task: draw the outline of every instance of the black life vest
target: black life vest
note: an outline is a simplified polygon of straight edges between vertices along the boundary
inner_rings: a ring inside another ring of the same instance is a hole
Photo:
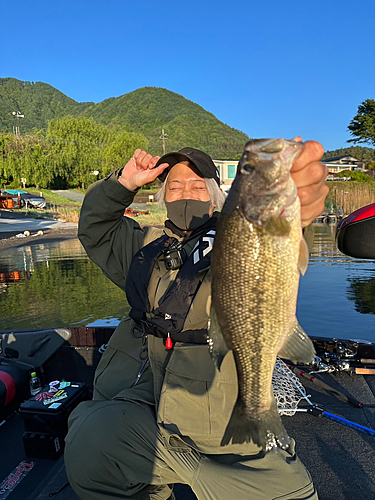
[[[126,282],[126,294],[131,309],[129,316],[135,321],[136,325],[133,331],[134,336],[142,336],[150,334],[165,339],[169,336],[173,341],[203,344],[207,342],[207,329],[182,331],[188,311],[204,277],[204,271],[209,269],[211,262],[211,251],[213,247],[217,217],[216,212],[208,222],[196,230],[192,236],[201,234],[194,247],[178,272],[176,278],[170,285],[151,318],[146,315],[151,313],[151,309],[148,294],[148,286],[156,262],[166,249],[177,242],[176,238],[170,237],[165,234],[147,245],[137,252],[132,261]]]

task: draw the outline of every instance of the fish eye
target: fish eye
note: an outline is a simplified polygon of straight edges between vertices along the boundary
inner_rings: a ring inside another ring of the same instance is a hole
[[[241,167],[241,170],[247,173],[252,173],[255,169],[254,165],[249,162],[245,162]]]

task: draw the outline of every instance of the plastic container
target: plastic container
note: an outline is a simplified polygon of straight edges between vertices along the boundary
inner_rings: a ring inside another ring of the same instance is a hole
[[[31,396],[34,396],[39,393],[42,389],[41,381],[40,380],[35,371],[31,373],[30,386],[30,390]]]

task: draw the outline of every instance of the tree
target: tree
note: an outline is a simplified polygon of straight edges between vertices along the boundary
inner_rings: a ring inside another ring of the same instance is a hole
[[[348,129],[354,138],[349,140],[348,142],[359,143],[369,143],[375,145],[375,99],[368,99],[358,106],[358,111],[357,115],[353,118],[348,127]]]
[[[138,148],[148,151],[148,140],[141,134],[129,132],[119,132],[117,133],[112,133],[109,138],[103,152],[103,164],[101,174],[102,177],[114,170],[114,169],[124,167],[133,155],[135,150]]]
[[[117,168],[123,167],[137,148],[148,150],[148,141],[142,134],[138,133],[116,131],[96,122],[91,118],[67,116],[63,118],[56,118],[48,122],[48,129],[45,138],[43,131],[34,130],[33,135],[29,135],[20,137],[13,134],[0,134],[0,181],[10,187],[19,187],[22,178],[27,178],[27,186],[38,185],[44,188],[57,188],[61,189],[72,188],[82,185],[86,186],[98,179],[102,179],[106,175]]]
[[[0,135],[0,146],[2,150],[2,160],[0,164],[0,171],[1,183],[8,184],[14,187],[19,187],[22,178],[26,178],[27,185],[38,185],[41,187],[47,187],[54,177],[55,173],[50,160],[51,147],[49,143],[37,137],[28,136],[21,137],[8,134],[6,135]]]
[[[95,180],[91,172],[96,170],[101,171],[101,164],[104,145],[108,138],[108,129],[103,125],[97,123],[92,119],[80,117],[67,116],[63,118],[56,118],[48,122],[47,138],[52,144],[52,160],[56,169],[56,173],[62,185],[66,187],[75,187],[83,184],[86,186]]]
[[[337,174],[337,177],[350,177],[351,179],[352,180],[357,182],[372,183],[373,181],[370,176],[361,171],[343,170]]]

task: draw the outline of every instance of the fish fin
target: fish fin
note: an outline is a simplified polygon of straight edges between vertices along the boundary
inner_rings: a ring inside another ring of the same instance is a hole
[[[231,440],[233,444],[240,444],[246,442],[253,442],[265,451],[269,451],[278,447],[286,449],[290,446],[291,441],[282,423],[277,407],[274,397],[270,411],[265,412],[259,416],[250,415],[243,402],[238,398],[221,442],[222,446],[228,445]]]
[[[299,261],[298,265],[300,273],[304,276],[307,270],[309,259],[309,251],[307,243],[304,237],[301,238],[300,246]]]
[[[296,319],[295,326],[287,337],[278,354],[279,357],[290,360],[295,364],[298,363],[307,363],[312,362],[316,355],[314,346],[311,340]]]
[[[208,341],[212,358],[215,366],[220,369],[222,361],[229,350],[230,350],[222,334],[215,309],[213,305],[211,305],[210,318],[210,323],[208,331]]]
[[[291,227],[290,223],[285,217],[279,216],[271,216],[267,221],[264,227],[265,231],[275,236],[284,236],[289,234]]]

